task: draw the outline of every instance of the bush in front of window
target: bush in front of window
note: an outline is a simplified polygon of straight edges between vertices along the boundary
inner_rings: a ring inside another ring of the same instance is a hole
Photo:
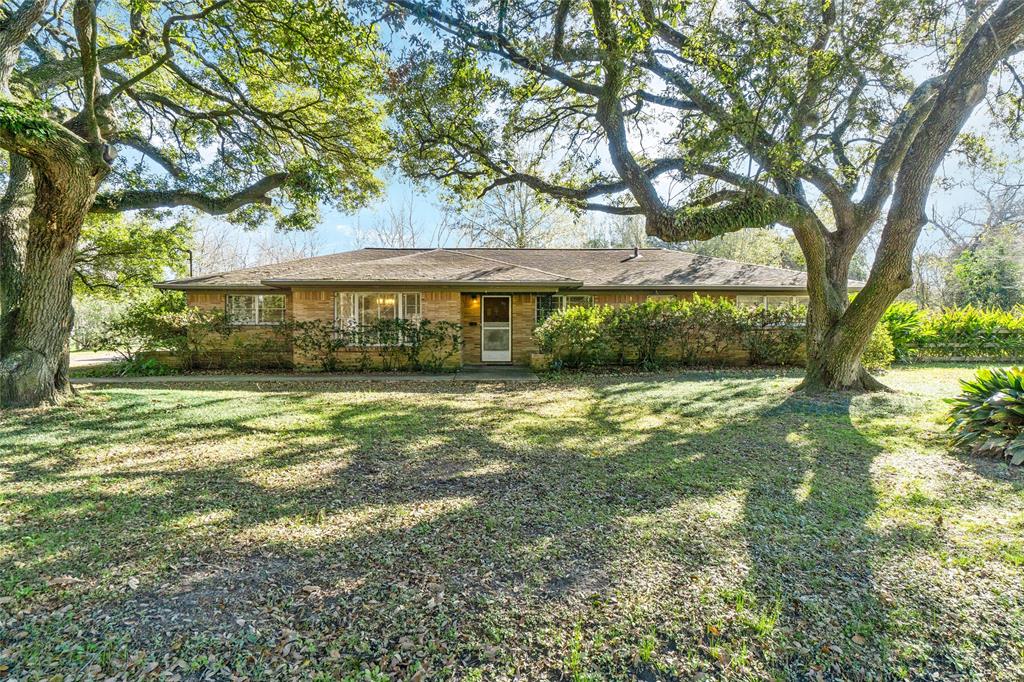
[[[749,351],[751,364],[762,365],[789,365],[799,362],[799,351],[806,338],[806,325],[807,307],[802,305],[765,306],[743,309],[741,314],[742,338],[743,346]]]
[[[696,296],[689,300],[662,300],[612,307],[568,308],[553,314],[534,331],[541,351],[551,355],[555,365],[574,368],[597,364],[630,364],[643,369],[653,369],[667,362],[687,364],[721,362],[730,349],[747,349],[754,364],[787,364],[797,361],[799,348],[804,339],[806,309],[803,305],[767,306],[741,308],[727,300]]]
[[[357,353],[354,369],[364,371],[373,368],[377,359],[381,370],[388,371],[403,369],[414,370],[440,370],[461,351],[463,343],[462,324],[444,321],[395,319],[377,319],[363,326],[347,321],[335,325],[319,320],[287,322],[281,325],[284,333],[292,335],[294,346],[324,371],[333,372],[344,368],[341,352]]]
[[[436,322],[424,319],[407,321],[406,329],[403,336],[405,341],[403,347],[408,365],[412,370],[438,371],[446,367],[449,361],[461,352],[463,345],[462,324],[444,320]]]
[[[745,309],[736,305],[731,300],[695,295],[692,299],[680,302],[681,319],[677,331],[677,337],[680,341],[680,359],[687,364],[692,364],[707,358],[719,359],[730,347],[734,347],[742,329]]]
[[[602,328],[598,331],[611,343],[620,364],[626,364],[628,358],[632,358],[636,366],[646,369],[652,369],[659,365],[663,348],[676,336],[682,317],[679,313],[681,308],[677,301],[660,300],[611,308],[602,321]]]
[[[600,307],[574,307],[565,309],[548,317],[533,333],[541,352],[550,354],[560,365],[572,368],[579,368],[599,362],[605,357],[608,348],[607,337],[603,336],[604,322],[611,310],[610,306]]]
[[[139,362],[141,354],[157,351],[168,351],[180,360],[182,369],[194,369],[209,350],[212,340],[226,338],[232,330],[222,311],[206,311],[186,306],[183,296],[162,294],[151,298],[142,299],[131,305],[104,325],[100,345],[114,350],[126,361],[132,363]]]
[[[320,320],[304,320],[300,321],[286,321],[280,325],[282,333],[291,336],[294,348],[305,355],[318,365],[321,370],[327,372],[337,371],[339,367],[338,352],[349,346],[349,338],[343,331],[328,323]]]

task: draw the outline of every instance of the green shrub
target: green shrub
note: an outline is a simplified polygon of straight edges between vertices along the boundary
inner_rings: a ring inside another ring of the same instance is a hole
[[[281,326],[283,332],[292,336],[294,348],[316,362],[322,371],[329,372],[338,371],[338,360],[337,353],[350,345],[349,335],[343,327],[337,327],[331,323],[320,320],[285,321]]]
[[[735,345],[741,333],[745,312],[729,300],[695,295],[691,300],[683,302],[681,306],[683,315],[677,330],[680,347],[680,359],[684,362],[694,362],[703,357],[717,358],[730,346]]]
[[[925,317],[918,343],[922,354],[933,357],[1018,358],[1024,356],[1024,317],[1020,308],[1009,311],[994,309],[984,309],[968,306],[961,308],[951,308],[930,314]]]
[[[124,360],[130,363],[135,361],[142,352],[163,349],[168,330],[164,320],[169,315],[181,314],[187,309],[184,297],[176,293],[171,294],[158,294],[138,298],[104,322],[93,342],[94,347],[100,347],[114,351]]]
[[[172,375],[178,373],[176,368],[168,366],[156,358],[148,357],[139,357],[134,360],[100,364],[96,365],[72,369],[72,375],[76,377],[148,377]]]
[[[886,327],[893,342],[896,361],[905,362],[917,357],[934,358],[961,358],[1006,359],[1024,357],[1024,310],[1017,308],[1006,310],[968,306],[933,311],[923,310],[909,302],[896,302],[883,314],[882,323]]]
[[[880,323],[874,329],[867,345],[861,358],[861,362],[864,368],[874,371],[888,369],[892,364],[895,358],[893,341],[886,325]]]
[[[410,343],[409,350],[414,368],[435,371],[445,368],[448,362],[462,351],[463,343],[462,324],[444,320],[435,322],[428,320],[422,320],[415,326],[415,346]]]
[[[290,363],[287,359],[291,328],[287,322],[269,329],[262,329],[256,334],[235,334],[238,328],[230,324],[223,311],[210,311],[186,306],[181,296],[160,296],[138,300],[105,323],[101,340],[104,347],[114,350],[130,365],[137,362],[146,353],[154,351],[168,351],[180,361],[182,369],[187,370],[216,365],[235,370],[247,370],[262,367],[287,367]]]
[[[691,300],[652,301],[615,307],[571,308],[551,316],[534,331],[540,350],[551,355],[556,366],[577,367],[601,363],[633,364],[643,368],[653,368],[668,360],[691,363],[701,360],[718,360],[727,349],[742,340],[751,353],[754,362],[765,364],[787,364],[795,361],[804,336],[806,308],[801,305],[744,310],[727,300],[696,296]]]
[[[741,311],[741,323],[743,344],[750,354],[751,363],[761,365],[783,365],[792,364],[798,360],[798,352],[806,337],[806,307],[801,305],[772,307],[762,306]]]
[[[1007,458],[1015,465],[1024,464],[1024,371],[1020,368],[1007,369],[982,369],[977,372],[973,380],[961,380],[962,393],[959,397],[947,401],[952,405],[949,417],[953,446],[969,450],[973,454],[982,454]]]
[[[209,311],[196,308],[185,308],[181,310],[154,315],[148,322],[148,343],[147,350],[167,350],[180,360],[182,368],[186,370],[195,369],[204,363],[208,364],[212,356],[211,349],[224,341],[231,333],[233,329],[223,311]]]
[[[638,331],[643,325],[639,305],[623,305],[610,308],[605,318],[602,330],[610,353],[608,360],[616,364],[625,365],[637,357],[635,345]],[[546,352],[542,343],[540,343],[542,352]]]
[[[882,316],[881,324],[885,326],[893,346],[894,360],[901,362],[906,362],[912,359],[918,350],[923,326],[926,318],[925,312],[919,309],[917,305],[911,302],[898,301],[892,304]]]
[[[408,357],[404,345],[409,329],[409,321],[401,319],[378,319],[364,328],[364,332],[359,341],[372,343],[381,360],[381,369],[388,371],[396,370],[404,367]]]
[[[237,335],[229,336],[227,342],[222,345],[219,351],[222,366],[228,370],[239,371],[249,371],[258,369],[281,368],[290,368],[292,363],[288,353],[290,337],[282,323],[269,329],[270,335],[263,333],[252,335]],[[209,354],[209,350],[201,347],[195,350],[197,359]]]
[[[550,354],[558,365],[574,368],[582,367],[597,362],[608,349],[607,340],[602,334],[604,320],[612,309],[608,307],[573,307],[552,315],[534,330],[534,336],[541,351]]]
[[[660,361],[659,355],[668,342],[677,335],[680,317],[678,304],[673,301],[649,301],[644,303],[608,308],[598,321],[599,325],[598,334],[617,351],[617,361],[621,364],[625,364],[628,358],[632,358],[637,366],[648,369],[656,367]]]
[[[367,326],[341,325],[336,326],[320,320],[313,320],[283,323],[280,327],[294,338],[295,347],[315,361],[323,371],[333,372],[341,368],[338,356],[339,351],[358,351],[360,360],[358,368],[364,371],[372,366],[372,356],[376,353],[380,355],[382,369],[440,370],[449,360],[460,352],[463,344],[462,324],[446,321],[435,322],[428,320],[376,320]]]

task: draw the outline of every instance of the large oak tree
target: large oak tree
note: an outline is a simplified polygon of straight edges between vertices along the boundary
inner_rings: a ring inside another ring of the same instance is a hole
[[[412,176],[439,180],[456,193],[472,196],[509,183],[521,183],[580,208],[645,216],[647,232],[669,242],[705,239],[744,228],[781,224],[793,230],[806,259],[809,292],[807,389],[878,388],[858,360],[883,311],[911,282],[911,253],[926,219],[925,205],[939,165],[955,145],[967,120],[985,97],[994,74],[1011,72],[1024,24],[1024,0],[951,3],[940,0],[546,0],[388,0],[395,27],[409,27],[406,60],[396,68],[404,86],[398,92],[404,167]],[[874,226],[882,227],[877,254],[864,290],[850,303],[847,290],[850,262]],[[545,162],[524,168],[516,163],[518,148],[539,146]],[[992,92],[996,106],[1014,106],[1012,93]]]
[[[71,302],[76,243],[87,214],[186,207],[252,224],[274,221],[283,228],[304,228],[316,223],[318,206],[325,202],[350,210],[380,190],[374,171],[388,153],[379,100],[382,66],[374,29],[352,24],[342,4],[322,0],[6,0],[0,8],[0,147],[8,153],[0,214],[0,406],[12,406],[59,400],[67,390],[67,346],[73,317]]]

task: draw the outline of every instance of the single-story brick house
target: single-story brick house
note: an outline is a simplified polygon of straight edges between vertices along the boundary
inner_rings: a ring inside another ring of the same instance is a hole
[[[462,323],[464,346],[458,364],[529,364],[531,354],[537,350],[532,330],[554,310],[574,305],[635,303],[658,298],[687,298],[697,294],[731,299],[740,305],[806,302],[806,276],[803,272],[738,262],[667,249],[366,248],[358,250],[159,283],[157,288],[185,291],[190,305],[203,309],[224,310],[242,333],[256,333],[283,320],[315,320],[364,324],[378,318],[419,318]],[[296,367],[310,364],[295,356]]]

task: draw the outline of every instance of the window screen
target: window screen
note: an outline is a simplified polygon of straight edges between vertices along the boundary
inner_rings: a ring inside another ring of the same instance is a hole
[[[256,302],[257,298],[255,295],[229,295],[226,299],[226,313],[230,322],[237,324],[257,324],[257,306]]]
[[[560,302],[560,297],[552,295],[538,295],[536,299],[535,320],[538,325],[543,323],[546,319],[559,310]]]
[[[226,300],[226,313],[228,318],[232,323],[241,325],[270,324],[281,322],[285,320],[285,295],[227,295]]]
[[[398,293],[394,292],[337,292],[335,299],[335,323],[352,323],[362,325],[368,325],[380,319],[420,319],[422,314],[421,301],[421,294],[417,292]]]
[[[257,306],[258,322],[267,324],[283,322],[285,319],[285,295],[264,295],[257,297]]]

